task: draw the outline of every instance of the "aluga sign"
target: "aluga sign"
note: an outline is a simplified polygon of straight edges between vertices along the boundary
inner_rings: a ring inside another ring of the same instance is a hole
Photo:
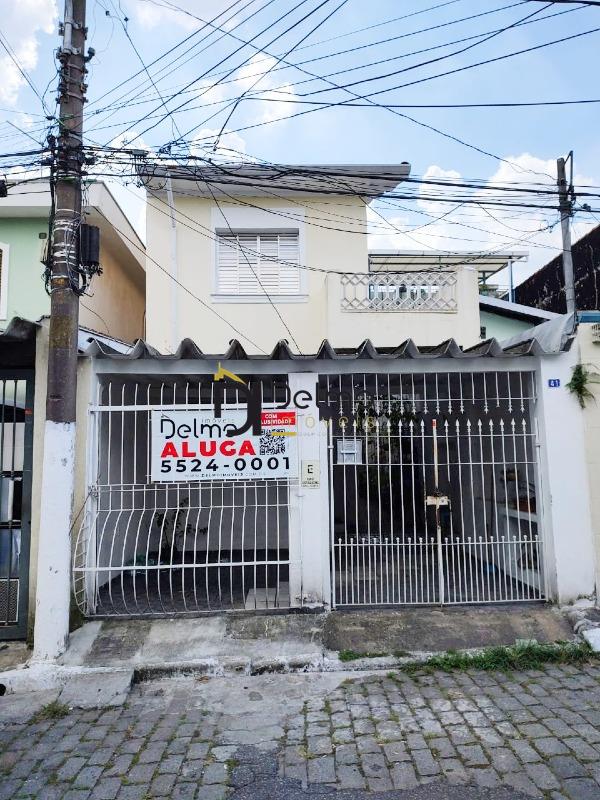
[[[298,478],[297,420],[295,411],[261,411],[261,434],[255,435],[249,431],[236,436],[247,415],[245,410],[229,410],[218,417],[200,411],[178,410],[169,411],[153,410],[151,418],[152,441],[151,458],[151,481],[166,482],[271,478]]]

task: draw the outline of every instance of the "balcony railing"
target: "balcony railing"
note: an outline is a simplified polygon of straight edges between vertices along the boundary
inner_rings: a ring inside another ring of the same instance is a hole
[[[341,311],[362,312],[384,311],[388,312],[415,311],[455,312],[457,307],[456,292],[457,274],[452,271],[427,271],[429,272],[378,273],[347,273],[341,276],[340,282],[341,290]]]

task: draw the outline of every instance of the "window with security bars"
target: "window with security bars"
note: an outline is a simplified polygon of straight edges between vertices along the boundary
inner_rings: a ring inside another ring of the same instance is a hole
[[[299,261],[299,231],[287,232],[248,232],[218,235],[217,254],[217,292],[221,294],[244,295],[288,295],[299,294],[301,290],[301,281]]]

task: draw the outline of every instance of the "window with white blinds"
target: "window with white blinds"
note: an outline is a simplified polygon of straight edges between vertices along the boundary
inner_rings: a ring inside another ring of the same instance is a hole
[[[218,234],[217,251],[217,293],[222,294],[247,295],[288,295],[299,294],[301,290],[299,259],[299,231],[289,232],[267,232],[224,234]]]

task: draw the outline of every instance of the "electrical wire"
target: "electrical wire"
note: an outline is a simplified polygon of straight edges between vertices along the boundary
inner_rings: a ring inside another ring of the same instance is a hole
[[[227,12],[232,6],[231,6],[208,22],[194,14],[182,8],[177,7],[173,4],[171,4],[171,8],[178,8],[181,13],[184,13],[202,23],[204,27],[211,27],[214,29],[210,32],[221,32],[222,36],[217,39],[213,44],[215,44],[226,36],[236,38],[233,32],[257,14],[265,10],[275,0],[268,0],[257,12],[253,12],[250,16],[234,25],[231,29],[227,30],[223,28],[229,21],[233,20],[235,15],[233,15],[226,20],[222,21],[219,27],[214,26],[213,24],[222,14]],[[421,13],[448,5],[449,5],[460,0],[450,0],[450,2],[446,2],[441,4],[417,11],[407,15],[403,15],[394,19],[361,29],[357,31],[351,31],[349,35],[352,33],[370,29],[381,25],[403,20]],[[197,32],[194,33],[187,37],[180,43],[171,48],[148,65],[149,67],[152,66],[171,52],[189,41],[192,36],[196,35]],[[96,100],[91,102],[90,105],[94,105],[100,99],[102,99],[114,90],[113,88]],[[139,72],[119,84],[115,88],[127,82],[133,78],[138,76],[142,71]],[[225,74],[226,70],[225,69],[222,73],[211,71],[213,75],[217,76],[221,74]],[[243,10],[255,2],[255,0],[252,0],[243,7]],[[236,39],[241,43],[245,45],[250,44],[242,39]],[[141,85],[132,90],[139,93]],[[264,53],[264,49],[258,48],[255,49],[260,53]],[[190,57],[183,62],[180,67],[192,58]],[[314,45],[305,45],[303,49]],[[166,74],[170,74],[175,70],[170,70],[172,71]],[[208,38],[209,34],[203,38]],[[112,108],[113,104],[107,108]],[[191,57],[195,58],[197,54]],[[236,2],[240,2],[240,0],[236,0]],[[340,37],[332,37],[336,39]],[[318,42],[313,44],[320,44]],[[205,48],[202,52],[208,48]]]
[[[313,73],[301,68],[300,64],[292,64],[289,66],[293,66],[310,76],[312,78],[317,78],[322,80],[326,80],[332,87],[336,88],[340,88],[338,85],[332,82],[321,76],[316,75]],[[204,120],[203,122],[195,126],[189,130],[185,132],[185,137],[189,136],[191,133],[201,126],[206,124],[207,120]],[[213,84],[210,88],[213,89],[217,85],[223,82],[228,75],[221,78]],[[269,54],[267,49],[271,43],[265,47],[264,45],[261,49],[262,52]],[[519,0],[519,2],[511,5],[522,5],[525,0]],[[533,16],[538,13],[537,11],[527,16]],[[185,103],[177,109],[181,108],[191,101],[187,101],[187,103]],[[287,63],[284,58],[279,59],[285,63]],[[235,39],[240,38],[238,37],[234,37]],[[480,16],[479,14],[474,16]]]
[[[147,68],[151,67],[165,58],[179,48],[183,46],[200,33],[202,29],[194,31],[179,42],[167,50],[148,64]],[[145,69],[141,69],[132,75],[124,79],[98,97],[89,102],[89,106],[93,106],[100,101],[145,72]],[[215,21],[239,4],[243,0],[234,0],[228,7],[214,17],[211,22]],[[244,7],[245,8],[257,1],[255,0],[249,0]],[[223,22],[226,24],[232,18],[229,18]],[[206,27],[211,23],[206,23]]]
[[[520,171],[532,171],[530,170],[524,170],[519,166],[508,160],[455,136],[432,125],[417,120],[413,117],[372,101],[372,94],[365,97],[357,94],[349,89],[343,89],[353,97],[359,99],[367,99],[375,106],[385,108],[395,115],[408,120],[420,126],[482,154],[508,164]],[[293,117],[303,115],[308,113],[312,113],[315,109],[310,109],[291,115]],[[324,78],[333,88],[340,88],[336,83]],[[507,29],[525,21],[529,16],[507,27]],[[186,137],[200,126],[195,126],[185,133]],[[266,121],[257,125],[268,124]],[[277,120],[270,120],[269,122]]]
[[[14,64],[23,78],[38,98],[44,108],[44,103],[43,98],[27,73],[21,65],[15,52],[1,30],[0,31],[0,44],[6,52],[11,60]]]
[[[308,39],[317,30],[321,27],[339,11],[349,0],[343,0],[308,32],[304,34],[300,40],[289,48],[281,58],[277,60],[260,76],[254,81],[250,87],[246,90],[236,99],[219,132],[216,138],[213,150],[216,151],[218,146],[219,141],[226,127],[239,105],[243,100],[247,93],[253,90],[256,85],[267,76],[277,64],[288,57],[297,47]],[[330,0],[323,0],[317,7],[317,8],[305,16],[302,21],[303,21],[327,4]]]
[[[246,249],[240,246],[239,242],[236,238],[238,246],[237,248],[242,253],[247,264],[254,276],[263,293],[269,302],[300,354],[303,354],[296,339],[284,319],[282,314],[275,304],[272,298],[264,286],[257,273],[254,269],[247,254]],[[206,184],[208,190],[215,203],[217,208],[222,216],[231,235],[236,237],[223,210],[210,186]]]
[[[309,0],[300,0],[294,7],[271,22],[252,37],[247,44],[249,44],[257,39],[307,2]],[[230,59],[238,51],[235,51],[220,59],[217,63],[185,85],[185,89],[190,88],[209,75],[211,71]],[[269,46],[294,28],[299,23],[295,23],[272,39],[267,46]],[[140,137],[156,127],[166,117],[162,117],[160,120],[144,130],[140,133]],[[231,69],[226,75],[227,77],[235,72],[248,61],[246,58],[242,63]],[[167,116],[171,115],[191,101],[187,101],[174,109],[170,110]],[[210,89],[214,88],[221,81],[217,81],[217,83],[201,92],[199,96],[204,94]],[[182,93],[177,91],[169,100],[173,100]],[[156,107],[153,111],[157,111]]]
[[[123,29],[125,35],[148,77],[152,83],[157,95],[161,102],[163,108],[165,108],[168,112],[168,108],[164,99],[150,72],[130,35],[126,23],[116,14]],[[181,135],[174,117],[171,117],[172,123],[175,130]],[[114,10],[114,5],[113,0],[109,0]]]
[[[272,66],[272,72],[293,68],[311,76],[302,80],[292,82],[295,91],[298,86],[308,83],[313,83],[317,80],[322,81],[326,78],[332,78],[339,75],[366,69],[393,61],[402,60],[409,57],[441,49],[466,42],[501,33],[506,28],[497,28],[423,48],[360,64],[313,77],[314,73],[310,73],[300,68],[303,62],[293,62],[283,61],[284,66]],[[541,22],[579,10],[574,8],[554,13],[535,19],[529,19],[516,23],[514,27],[521,27]],[[309,60],[312,62],[337,56],[339,53],[331,53]],[[269,92],[276,93],[288,85],[287,83],[283,86],[269,88]],[[238,81],[235,77],[223,81],[223,86]],[[413,65],[406,69],[411,69],[436,62],[432,60],[423,64]],[[245,75],[246,78],[265,75],[263,71],[251,75]],[[260,63],[266,59],[255,59],[254,64]],[[257,93],[253,97],[260,100],[261,94]],[[228,98],[219,102],[229,102],[234,98]],[[457,54],[452,53],[442,57],[447,58]],[[148,99],[140,102],[149,102]]]
[[[237,334],[247,341],[254,347],[264,354],[267,353],[249,337],[213,308],[213,306],[203,300],[186,286],[173,276],[169,270],[163,266],[146,252],[146,248],[142,247],[108,219],[101,209],[97,210],[111,226],[118,233],[127,241],[143,254],[143,256],[157,267],[185,292],[223,322]]]
[[[246,251],[254,257],[260,256],[268,260],[318,273],[343,275],[347,274],[346,271],[286,261],[287,260],[265,256],[250,247],[243,247]],[[179,209],[175,209],[176,215],[180,218],[178,222],[184,227],[216,243],[218,238],[212,229],[202,224]],[[466,265],[471,264],[478,259],[480,260],[486,256],[499,253],[508,246],[509,242],[491,250],[487,249],[477,253],[458,265]],[[152,198],[165,207],[164,211],[155,205],[155,209],[165,216],[170,216],[170,209],[165,201],[156,193],[152,193]],[[532,237],[545,231],[535,230],[522,237],[513,240],[512,244],[519,244]],[[555,226],[559,221],[557,216],[557,220],[548,226],[548,230]],[[450,253],[443,251],[438,251],[448,255]],[[270,209],[260,209],[266,212]],[[176,191],[177,196],[182,193]],[[548,249],[557,249],[549,247]],[[193,224],[193,228],[189,223]]]

